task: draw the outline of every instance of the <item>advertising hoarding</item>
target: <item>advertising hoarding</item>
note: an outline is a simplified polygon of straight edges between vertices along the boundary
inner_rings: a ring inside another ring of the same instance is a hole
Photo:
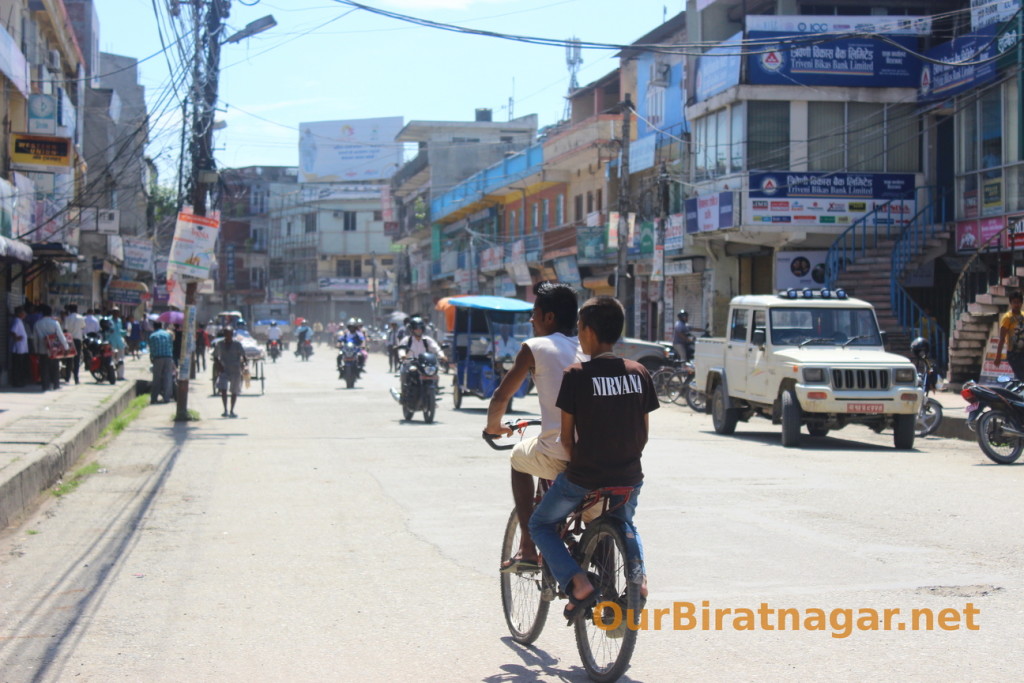
[[[993,58],[1002,52],[1016,45],[1016,36],[1011,34],[1000,36],[997,40],[998,26],[993,24],[926,51],[929,62],[922,65],[918,94],[919,101],[942,100],[978,86],[995,78],[997,67]]]
[[[776,251],[775,286],[777,290],[793,288],[801,289],[806,288],[818,289],[825,287],[826,277],[825,264],[828,250],[807,250],[803,251]]]
[[[743,52],[742,41],[743,37],[742,33],[738,33],[716,46],[710,49],[699,57],[696,70],[695,97],[698,102],[703,101],[719,93],[739,84]]]
[[[748,224],[847,226],[871,212],[876,212],[874,220],[881,224],[906,225],[917,211],[914,196],[915,178],[913,174],[840,173],[751,173],[743,223]]]
[[[404,125],[404,117],[381,117],[375,118],[300,123],[299,152],[300,181],[307,183],[353,181],[389,178],[402,163],[404,145],[394,140]]]
[[[219,230],[219,220],[211,217],[199,216],[181,211],[178,215],[167,268],[168,275],[176,275],[180,283],[180,278],[209,279],[214,249]]]
[[[686,233],[706,232],[734,227],[733,192],[724,192],[714,194],[704,195],[686,200],[685,207]]]

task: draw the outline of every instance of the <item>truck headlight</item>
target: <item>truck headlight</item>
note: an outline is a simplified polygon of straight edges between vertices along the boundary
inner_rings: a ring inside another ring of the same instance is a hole
[[[911,368],[901,368],[895,370],[894,374],[895,382],[901,384],[914,384],[917,380],[917,373],[915,369]]]
[[[802,371],[803,380],[807,383],[823,383],[825,380],[825,370],[822,368],[804,368]]]

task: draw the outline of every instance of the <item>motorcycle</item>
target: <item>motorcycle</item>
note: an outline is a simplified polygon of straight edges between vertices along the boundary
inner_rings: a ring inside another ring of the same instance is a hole
[[[279,340],[270,340],[267,345],[268,349],[268,354],[272,360],[275,364],[277,359],[281,354],[281,345]]]
[[[313,353],[313,346],[311,341],[307,339],[299,341],[296,353],[303,361],[308,361]]]
[[[349,340],[348,342],[339,343],[340,350],[337,359],[337,367],[339,374],[339,379],[344,379],[346,383],[346,388],[352,388],[359,377],[361,373],[361,359],[360,348]]]
[[[83,362],[85,366],[97,382],[107,381],[111,384],[116,384],[116,369],[114,365],[114,355],[113,350],[109,342],[103,340],[97,332],[87,334],[83,340]]]
[[[999,381],[1005,382],[1004,386],[982,385],[972,381],[963,386],[961,395],[968,403],[968,427],[977,433],[980,448],[990,460],[999,464],[1010,464],[1016,461],[1024,450],[1024,382],[1000,376]]]
[[[943,415],[942,406],[936,399],[928,395],[935,391],[940,380],[939,374],[934,365],[934,361],[929,358],[923,358],[919,364],[918,383],[924,390],[924,397],[916,419],[915,432],[918,437],[924,437],[936,431],[941,423]]]
[[[436,355],[432,353],[423,353],[411,359],[404,360],[409,365],[406,369],[403,390],[400,394],[391,388],[392,396],[401,404],[404,420],[412,420],[415,412],[422,411],[425,423],[433,423],[436,409],[438,382],[438,360]]]

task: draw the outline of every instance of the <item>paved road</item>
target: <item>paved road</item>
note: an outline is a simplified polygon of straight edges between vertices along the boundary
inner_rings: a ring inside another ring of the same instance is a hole
[[[171,425],[172,406],[153,407],[96,457],[104,469],[65,499],[48,501],[23,525],[0,539],[0,681],[407,681],[585,681],[570,631],[552,618],[534,649],[510,643],[501,617],[496,569],[500,537],[511,504],[506,461],[479,441],[486,403],[468,398],[461,413],[442,403],[436,424],[404,423],[386,388],[398,381],[380,371],[383,359],[375,355],[369,378],[347,391],[332,373],[331,355],[322,350],[309,364],[287,357],[267,368],[266,394],[241,397],[236,420],[221,418],[219,402],[207,396],[208,381],[195,383],[191,403],[205,419],[189,426]],[[710,608],[836,609],[956,609],[974,604],[979,630],[855,632],[841,639],[843,612],[824,630],[671,630],[642,632],[628,681],[850,679],[1004,680],[1019,675],[1024,657],[1015,645],[1023,614],[1021,500],[1024,467],[990,465],[972,443],[926,438],[913,453],[892,451],[890,438],[855,426],[792,451],[780,448],[778,430],[765,422],[741,425],[734,438],[714,435],[708,418],[673,406],[655,412],[645,462],[647,479],[637,519],[647,548],[653,609],[707,601]],[[536,411],[533,397],[516,402],[517,411]]]

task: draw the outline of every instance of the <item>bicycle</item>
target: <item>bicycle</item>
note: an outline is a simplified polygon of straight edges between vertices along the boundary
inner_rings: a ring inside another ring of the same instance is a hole
[[[641,612],[646,601],[641,595],[640,559],[628,551],[624,521],[607,514],[627,504],[634,490],[632,486],[602,488],[591,492],[569,515],[559,532],[574,558],[587,574],[600,598],[595,607],[573,621],[576,644],[584,667],[592,680],[603,682],[617,680],[628,668],[635,646]],[[501,597],[506,622],[513,640],[524,645],[532,644],[543,631],[551,602],[556,598],[567,599],[565,594],[542,561],[539,568],[501,573]],[[505,563],[519,551],[521,532],[517,513],[513,508],[503,537],[501,562]],[[525,420],[505,423],[508,427],[522,434],[526,427],[541,425],[540,420]],[[538,478],[534,506],[538,503],[550,486],[550,481]],[[484,438],[494,450],[510,450],[515,444],[498,445],[495,440],[501,437],[484,433]],[[601,515],[583,527],[583,513],[600,504]]]
[[[659,399],[662,403],[680,403],[683,399],[692,410],[699,413],[706,412],[706,396],[692,385],[695,369],[692,361],[678,361],[673,365],[660,368],[651,376]]]

